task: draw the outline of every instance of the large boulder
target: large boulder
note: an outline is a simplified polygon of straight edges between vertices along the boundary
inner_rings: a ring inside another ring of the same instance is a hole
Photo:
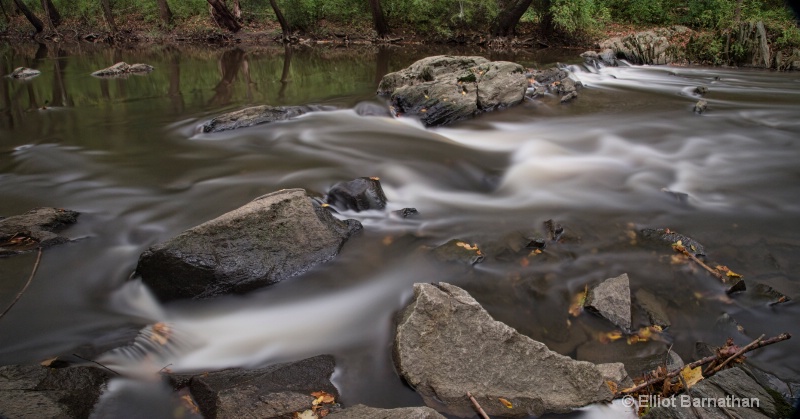
[[[24,214],[0,219],[0,256],[21,253],[40,247],[46,247],[67,242],[70,240],[56,232],[68,225],[73,224],[77,221],[78,212],[59,208],[41,207],[30,210]]]
[[[683,51],[673,40],[688,38],[692,32],[689,28],[681,26],[673,26],[666,28],[659,28],[635,33],[622,37],[615,37],[602,41],[599,45],[603,55],[603,62],[609,58],[608,50],[613,51],[616,56],[625,59],[634,64],[670,64],[683,58]]]
[[[315,397],[312,393],[322,391],[338,399],[338,391],[330,380],[335,368],[334,358],[329,355],[321,355],[292,363],[277,364],[255,370],[233,369],[198,374],[189,377],[176,375],[171,377],[175,387],[187,386],[204,417],[208,419],[248,417],[259,418],[275,418],[292,417],[293,412],[301,412],[312,408]]]
[[[411,302],[399,315],[394,351],[395,364],[406,381],[419,392],[428,405],[457,416],[473,416],[474,410],[466,395],[469,391],[489,415],[512,417],[538,416],[547,413],[562,413],[592,403],[612,400],[613,394],[605,381],[627,376],[620,364],[611,364],[601,368],[594,364],[575,360],[551,351],[542,343],[530,339],[501,322],[496,321],[463,289],[446,283],[430,284],[414,284],[414,296]],[[502,402],[501,398],[510,403],[510,407]]]
[[[64,368],[50,368],[40,365],[10,365],[0,367],[0,417],[17,418],[88,418],[95,404],[111,376],[110,372],[99,368],[83,366]]]
[[[434,56],[420,60],[403,70],[385,75],[379,85],[378,94],[391,97],[391,111],[397,116],[412,116],[418,118],[427,126],[438,126],[469,118],[481,113],[516,105],[522,102],[527,86],[527,82],[522,65],[503,61],[491,62],[483,57],[471,56]]]
[[[346,182],[340,182],[334,185],[328,193],[326,198],[326,202],[331,205],[342,210],[353,210],[357,212],[368,210],[381,210],[385,209],[387,200],[380,183],[379,178],[375,177],[362,177]]]
[[[354,220],[341,221],[319,206],[301,189],[287,189],[265,195],[237,209],[190,229],[167,241],[153,246],[140,256],[137,272],[161,300],[185,298],[206,298],[228,293],[242,293],[292,277],[333,258],[352,234],[361,230],[361,224]]]
[[[445,419],[445,417],[429,407],[411,407],[388,409],[383,409],[370,407],[363,405],[357,405],[333,413],[327,416],[328,419]]]
[[[320,110],[321,108],[309,106],[276,106],[262,105],[247,108],[220,115],[204,123],[198,127],[198,131],[204,133],[218,132],[291,119],[315,110]]]

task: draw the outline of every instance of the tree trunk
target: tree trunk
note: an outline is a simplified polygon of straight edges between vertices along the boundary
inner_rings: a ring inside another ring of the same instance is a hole
[[[513,34],[516,26],[521,18],[530,6],[533,0],[511,0],[507,6],[499,13],[492,34],[494,36],[500,36],[505,37]]]
[[[37,33],[41,33],[44,29],[44,25],[41,20],[37,17],[35,15],[21,0],[14,0],[14,3],[20,11],[24,14],[27,19],[34,27]]]
[[[239,0],[233,0],[233,8],[232,12],[235,18],[239,21],[241,21],[242,15],[242,13]]]
[[[390,31],[388,25],[386,21],[381,7],[380,0],[369,0],[369,5],[372,13],[375,29],[379,38],[384,38],[388,35]]]
[[[110,31],[112,32],[116,32],[118,31],[115,23],[111,7],[110,0],[101,0],[101,2],[105,19]]]
[[[51,0],[41,0],[41,4],[44,11],[45,11],[45,15],[49,20],[53,28],[55,28],[59,26],[61,22],[61,17],[59,13],[53,4]]]
[[[212,17],[222,26],[234,33],[240,31],[241,26],[225,4],[220,0],[207,0],[213,9]]]
[[[161,19],[166,26],[172,25],[173,19],[173,15],[166,0],[157,0],[158,5]]]
[[[280,10],[275,0],[269,0],[271,6],[280,24],[283,36],[284,42],[287,42],[291,31],[291,28],[288,22],[283,15]]]

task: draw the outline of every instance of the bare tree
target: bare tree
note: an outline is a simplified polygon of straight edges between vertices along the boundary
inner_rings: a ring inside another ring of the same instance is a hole
[[[234,33],[240,31],[241,26],[222,0],[207,0],[212,8],[212,16],[217,23]]]
[[[14,0],[14,3],[19,10],[24,14],[27,19],[34,27],[37,33],[41,33],[44,29],[44,25],[40,19],[20,0]]]
[[[48,19],[53,29],[59,26],[61,22],[61,17],[55,6],[53,4],[51,0],[41,0],[41,4],[44,11],[45,11],[45,15]]]
[[[172,24],[173,20],[173,15],[166,0],[157,0],[160,16],[164,24],[168,26]]]
[[[110,31],[112,32],[116,32],[118,31],[115,23],[111,7],[110,0],[101,0],[101,2],[105,19]]]
[[[280,10],[275,0],[269,0],[271,6],[278,20],[281,27],[284,42],[288,42],[291,31],[291,28],[288,22]]]
[[[372,13],[375,29],[379,38],[385,38],[389,34],[390,30],[384,16],[383,11],[381,7],[380,0],[369,0],[369,5]]]
[[[233,0],[232,12],[234,16],[237,20],[241,21],[242,15],[242,13],[240,5],[240,0]]]
[[[533,0],[509,0],[509,1],[501,3],[501,10],[497,17],[493,28],[492,35],[506,37],[514,34],[516,26],[521,18],[530,6]]]

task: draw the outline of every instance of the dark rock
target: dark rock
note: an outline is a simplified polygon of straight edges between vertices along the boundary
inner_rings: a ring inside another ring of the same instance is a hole
[[[24,67],[18,67],[6,76],[10,78],[21,79],[29,79],[40,75],[41,71]]]
[[[155,67],[145,64],[134,64],[130,65],[124,62],[119,62],[107,68],[90,73],[92,76],[101,77],[115,77],[138,73],[147,73],[153,71]]]
[[[791,301],[791,298],[770,286],[762,283],[756,283],[753,289],[753,293],[760,298],[767,299],[771,300],[770,305],[780,304],[786,302]]]
[[[445,419],[445,417],[429,407],[411,407],[388,409],[382,409],[364,406],[365,405],[357,405],[330,414],[325,418],[332,419]]]
[[[419,215],[419,213],[416,208],[405,208],[396,211],[392,211],[392,215],[402,218],[406,218],[413,217]]]
[[[108,371],[97,368],[83,366],[64,368],[50,368],[39,365],[10,365],[0,367],[0,417],[17,418],[88,418],[93,408],[111,375]]]
[[[648,325],[657,326],[663,329],[666,329],[672,325],[667,314],[662,305],[661,301],[652,294],[643,289],[639,289],[634,293],[636,305],[646,317]]]
[[[478,246],[462,240],[454,239],[433,249],[432,254],[439,261],[451,263],[458,263],[472,265],[483,262],[485,258]]]
[[[565,95],[560,99],[560,103],[565,103],[569,102],[578,97],[578,93],[574,91]]]
[[[730,314],[726,313],[722,313],[716,320],[714,326],[719,332],[728,336],[733,336],[732,333],[734,331],[740,335],[746,335],[746,332],[743,326],[734,318]]]
[[[689,237],[667,229],[655,229],[648,228],[640,230],[643,238],[651,240],[659,240],[669,244],[670,245],[680,241],[685,248],[696,256],[701,257],[706,255],[704,246],[695,240]]]
[[[43,207],[33,209],[24,214],[0,219],[0,256],[21,253],[41,247],[46,247],[67,242],[69,239],[56,233],[67,225],[74,224],[77,220],[79,212],[56,208]]]
[[[608,343],[603,343],[596,340],[589,341],[578,347],[576,353],[576,359],[598,364],[620,362],[624,364],[625,371],[632,377],[640,377],[654,370],[660,366],[666,365],[670,371],[683,367],[683,360],[664,343],[654,340],[630,344],[623,339],[619,339]]]
[[[492,62],[482,57],[433,56],[420,60],[403,70],[385,75],[379,85],[378,94],[390,96],[392,112],[397,116],[411,116],[419,118],[425,126],[438,126],[469,118],[481,113],[512,106],[522,102],[527,86],[523,67],[518,64],[500,61]]]
[[[206,122],[198,127],[198,131],[204,133],[210,133],[249,127],[262,124],[291,119],[315,110],[320,110],[321,108],[306,106],[273,106],[264,105],[258,106],[250,107],[218,116]]]
[[[578,97],[577,89],[583,86],[581,83],[572,79],[568,70],[554,67],[543,70],[532,70],[530,74],[533,81],[533,85],[534,89],[544,89],[549,92],[561,96],[561,103],[566,103]]]
[[[676,201],[682,204],[688,204],[689,195],[685,193],[679,192],[675,192],[665,188],[662,188],[661,191],[672,198]]]
[[[587,362],[579,362],[551,351],[543,344],[520,334],[508,326],[495,320],[464,290],[446,283],[430,284],[414,284],[414,298],[399,315],[394,350],[394,360],[399,372],[407,382],[420,393],[427,404],[449,414],[464,416],[474,416],[473,406],[465,396],[469,390],[488,414],[509,417],[525,417],[552,412],[565,412],[592,403],[611,400],[613,395],[604,381],[611,378],[608,369],[616,370],[616,376],[625,376],[619,364],[604,369],[605,377],[598,366]],[[512,408],[505,407],[499,400],[501,396],[513,404]]]
[[[584,306],[587,309],[598,314],[607,319],[627,333],[631,333],[631,299],[630,282],[627,274],[624,273],[620,276],[604,280],[602,283],[590,289],[588,293]]]
[[[244,417],[272,418],[291,417],[291,413],[311,409],[314,398],[312,392],[323,391],[338,398],[338,391],[330,380],[335,368],[334,358],[329,355],[322,355],[291,363],[278,364],[254,370],[232,369],[194,375],[187,382],[192,396],[206,419]],[[185,377],[179,376],[181,381],[185,383]]]
[[[709,90],[708,89],[707,87],[703,86],[699,86],[694,89],[694,93],[701,96],[707,94]]]
[[[706,111],[708,106],[708,102],[705,100],[701,99],[695,104],[693,109],[694,113],[701,114],[702,114]]]
[[[374,177],[363,177],[347,182],[340,182],[334,185],[328,193],[326,198],[326,202],[331,205],[342,210],[353,210],[357,212],[374,209],[381,210],[385,208],[387,200],[381,186],[379,179]]]
[[[230,293],[240,293],[277,282],[304,272],[316,265],[332,259],[352,234],[361,230],[361,224],[356,220],[339,221],[323,208],[314,204],[303,189],[287,189],[265,195],[235,210],[188,230],[165,242],[153,246],[140,256],[137,272],[159,299],[166,300],[185,298],[205,298]]]
[[[732,417],[749,418],[771,418],[780,417],[770,394],[751,377],[740,368],[731,368],[719,372],[712,376],[701,381],[692,387],[690,394],[683,394],[676,396],[675,406],[665,406],[661,405],[651,408],[644,417],[650,419],[656,419],[711,418],[727,418]],[[724,409],[717,407],[717,403],[711,404],[710,401],[716,401],[722,398]],[[752,407],[746,407],[745,402],[759,405]],[[703,405],[699,404],[703,400],[707,402]],[[696,405],[692,407],[693,401],[697,401]],[[725,402],[726,398],[732,402]]]
[[[380,104],[373,102],[360,102],[355,106],[354,110],[358,115],[363,116],[372,116],[391,117],[391,113],[385,104]]]
[[[535,238],[531,240],[530,240],[526,246],[526,248],[541,249],[542,249],[546,248],[547,243],[545,239],[541,238]]]
[[[547,232],[549,239],[558,242],[564,233],[564,229],[562,225],[553,221],[554,220],[550,219],[544,222],[544,226]]]

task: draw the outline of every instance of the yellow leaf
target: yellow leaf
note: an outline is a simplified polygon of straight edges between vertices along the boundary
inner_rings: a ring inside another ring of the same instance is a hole
[[[195,414],[199,414],[199,408],[189,394],[184,394],[184,395],[180,397],[181,404],[183,404],[189,410],[193,413]]]
[[[152,333],[150,337],[150,340],[155,343],[162,345],[166,345],[168,342],[172,332],[170,327],[165,323],[160,322],[153,325],[152,329]]]
[[[511,402],[504,398],[501,397],[497,399],[507,408],[512,410],[513,406]]]
[[[317,391],[310,394],[316,398],[315,402],[318,402],[313,405],[316,405],[322,403],[329,404],[334,402],[335,398],[335,396],[323,391]],[[316,401],[319,400],[319,402]]]
[[[605,382],[607,386],[612,393],[617,394],[618,388],[618,386],[616,382],[606,380]]]
[[[55,361],[59,358],[57,357],[52,357],[41,362],[40,365],[46,367],[50,367],[54,361]]]
[[[726,276],[733,278],[739,278],[743,277],[741,275],[729,270],[728,270],[726,274]]]
[[[687,388],[690,388],[698,382],[704,378],[702,374],[702,368],[698,366],[692,370],[688,365],[681,370],[681,375],[685,381]]]
[[[622,332],[618,330],[616,330],[606,333],[599,333],[598,336],[598,340],[602,343],[606,344],[619,339],[623,337],[623,336]]]
[[[318,416],[311,410],[306,410],[302,412],[295,412],[293,416],[296,419],[318,419]]]
[[[574,317],[576,317],[581,314],[586,298],[588,291],[588,283],[582,292],[574,296],[571,304],[570,304],[568,312]]]

